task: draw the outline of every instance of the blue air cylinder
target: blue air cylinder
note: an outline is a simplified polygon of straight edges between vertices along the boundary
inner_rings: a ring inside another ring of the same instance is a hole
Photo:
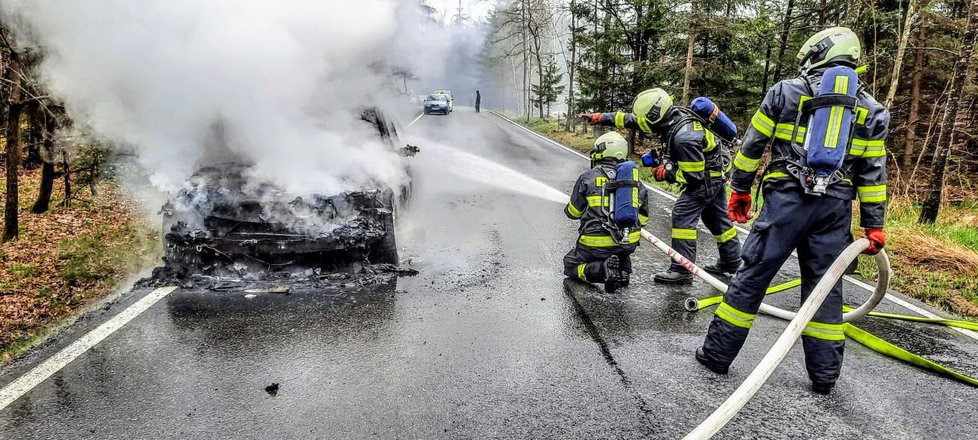
[[[658,153],[654,150],[650,150],[642,156],[642,160],[643,166],[650,168],[658,167],[659,163]]]
[[[627,160],[618,165],[615,182],[627,182],[628,184],[618,186],[615,190],[614,223],[620,228],[630,228],[640,226],[639,219],[639,208],[640,208],[638,167],[634,162]]]
[[[852,125],[854,121],[854,108],[842,105],[830,105],[816,108],[808,124],[806,137],[807,165],[815,171],[816,177],[826,177],[842,167],[847,153]],[[853,69],[842,65],[825,70],[815,96],[840,95],[856,97],[858,85],[858,77]]]
[[[710,130],[726,140],[731,141],[737,137],[737,127],[727,115],[720,110],[718,106],[706,97],[698,97],[692,101],[690,108],[699,116],[708,122]]]

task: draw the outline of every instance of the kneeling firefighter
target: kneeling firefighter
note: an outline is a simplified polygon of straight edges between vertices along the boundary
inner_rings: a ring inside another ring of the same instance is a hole
[[[569,218],[580,220],[579,237],[575,248],[564,257],[564,275],[590,283],[604,283],[605,292],[613,293],[617,288],[627,286],[630,280],[631,266],[630,256],[638,246],[641,227],[647,224],[649,216],[647,190],[639,181],[636,163],[626,159],[628,151],[627,141],[617,132],[609,132],[599,137],[595,142],[590,155],[592,168],[579,177],[570,196],[570,201],[564,211]]]
[[[793,250],[797,250],[802,281],[801,298],[803,302],[845,247],[851,242],[852,199],[859,197],[860,221],[871,246],[865,253],[877,254],[886,242],[883,230],[886,199],[885,144],[889,123],[889,112],[862,87],[856,72],[861,50],[857,36],[849,28],[836,27],[819,32],[805,42],[798,54],[802,71],[798,77],[778,82],[767,93],[753,119],[735,161],[729,210],[731,219],[742,223],[750,219],[751,189],[764,149],[771,144],[771,161],[762,180],[763,206],[744,245],[744,265],[734,276],[714,316],[703,346],[696,351],[696,359],[716,373],[725,374],[743,345],[769,284]],[[808,375],[816,393],[828,394],[840,375],[844,350],[842,282],[838,282],[805,330],[802,337]]]
[[[709,272],[720,275],[735,273],[741,264],[741,248],[735,227],[727,215],[725,182],[730,159],[722,140],[706,125],[704,120],[690,109],[674,105],[671,96],[660,87],[641,92],[633,102],[633,113],[597,113],[581,115],[592,125],[603,125],[634,129],[660,135],[664,147],[662,164],[652,170],[655,180],[683,184],[683,190],[672,211],[672,248],[689,260],[696,262],[697,223],[701,218],[718,243],[719,260],[703,268]],[[692,273],[674,261],[668,271],[655,275],[654,281],[667,284],[692,284]]]

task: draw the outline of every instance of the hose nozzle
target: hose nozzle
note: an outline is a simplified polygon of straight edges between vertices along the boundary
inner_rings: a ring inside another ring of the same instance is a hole
[[[694,297],[688,297],[684,302],[684,306],[686,310],[692,312],[700,310],[699,304],[699,300]]]

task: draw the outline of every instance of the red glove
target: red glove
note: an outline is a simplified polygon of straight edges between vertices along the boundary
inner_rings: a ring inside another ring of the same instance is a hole
[[[659,165],[658,167],[654,168],[653,173],[653,178],[657,181],[661,182],[666,180],[666,169],[664,165]]]
[[[728,204],[728,212],[730,217],[734,222],[745,223],[752,218],[752,214],[749,212],[751,207],[752,201],[751,195],[748,193],[741,193],[734,190],[731,194]]]
[[[587,120],[589,125],[599,125],[602,113],[581,113],[579,117]]]
[[[867,249],[863,251],[863,254],[871,255],[875,255],[879,253],[885,245],[886,237],[883,228],[865,228],[865,238],[869,239],[870,245]]]

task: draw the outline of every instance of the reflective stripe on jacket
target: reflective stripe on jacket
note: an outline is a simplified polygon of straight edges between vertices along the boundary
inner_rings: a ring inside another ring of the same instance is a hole
[[[570,196],[570,200],[564,211],[569,218],[580,220],[578,244],[590,247],[608,247],[617,246],[610,234],[603,225],[608,219],[605,213],[610,207],[610,197],[602,194],[602,189],[615,174],[616,167],[611,160],[605,160],[600,162],[593,168],[582,174],[578,179]],[[643,184],[638,186],[640,203],[639,216],[641,225],[645,226],[649,219],[648,192]],[[639,238],[637,232],[628,239],[629,244],[638,244]]]
[[[802,102],[811,98],[809,83],[803,76],[779,82],[768,91],[757,112],[753,115],[740,150],[733,159],[734,170],[731,185],[735,191],[749,193],[762,157],[769,144],[774,162],[767,168],[763,181],[764,186],[773,190],[798,190],[802,184],[788,172],[784,162],[777,162],[776,158],[785,157],[797,161],[800,157],[791,146],[792,135],[799,144],[803,143],[808,121],[803,120],[795,127],[799,107]],[[849,200],[858,199],[860,203],[860,219],[862,228],[883,227],[886,201],[886,160],[885,141],[888,133],[890,118],[888,110],[863,89],[859,91],[856,119],[848,152],[842,169],[845,173],[844,179],[827,187],[826,196]],[[813,72],[812,84],[817,85],[822,71]]]

